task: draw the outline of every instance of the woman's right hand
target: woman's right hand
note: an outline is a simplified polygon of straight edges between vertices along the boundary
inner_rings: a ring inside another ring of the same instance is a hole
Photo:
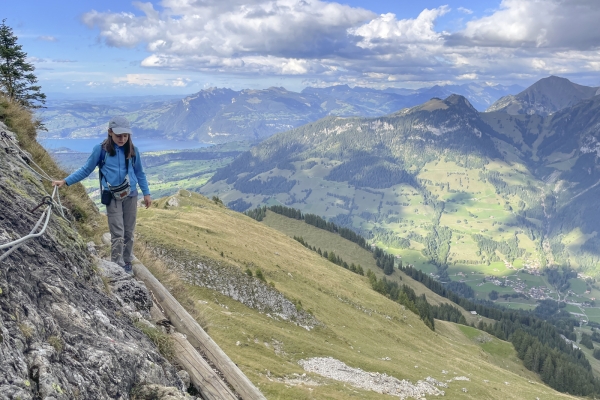
[[[64,180],[59,180],[57,181],[53,181],[52,184],[54,186],[58,186],[59,188],[66,184],[66,181]]]

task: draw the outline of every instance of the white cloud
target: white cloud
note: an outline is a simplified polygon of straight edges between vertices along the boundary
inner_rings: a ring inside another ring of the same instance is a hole
[[[347,83],[376,86],[393,81],[409,86],[432,83],[471,80],[491,81],[532,80],[549,73],[562,74],[587,73],[590,78],[600,64],[600,30],[595,28],[600,16],[599,0],[498,0],[498,8],[489,15],[469,20],[462,30],[450,33],[436,29],[436,21],[451,10],[446,6],[424,10],[413,18],[398,19],[393,13],[378,15],[367,10],[320,0],[163,0],[159,11],[150,3],[133,3],[139,10],[138,14],[91,11],[83,15],[82,20],[89,28],[99,29],[99,36],[106,45],[123,48],[145,47],[148,54],[140,64],[143,68],[167,70],[187,70],[224,74],[305,77],[307,82]],[[120,78],[119,83],[137,85],[184,85],[188,82],[151,74],[136,74]],[[458,12],[473,15],[471,10],[459,6]]]
[[[596,29],[600,17],[600,8],[597,0],[502,0],[499,9],[491,15],[468,22],[464,31],[457,35],[460,39],[468,41],[474,44],[488,46],[554,48],[575,48],[580,50],[598,48],[600,44],[600,30]]]
[[[175,77],[158,74],[128,74],[124,76],[115,78],[112,82],[119,84],[124,84],[136,86],[157,86],[180,87],[186,87],[191,81],[189,78]],[[95,83],[91,82],[87,85],[92,85]]]
[[[83,21],[87,26],[100,28],[100,35],[108,45],[119,47],[134,47],[141,43],[146,44],[149,51],[156,54],[181,56],[202,54],[207,56],[232,57],[257,54],[279,56],[291,56],[296,55],[313,56],[326,55],[338,50],[340,45],[348,41],[346,30],[374,17],[372,12],[335,3],[330,3],[316,0],[238,1],[221,1],[169,0],[164,2],[165,11],[158,13],[150,3],[135,3],[145,15],[139,17],[129,13],[102,13],[94,11],[84,14]]]
[[[533,59],[532,62],[532,67],[535,69],[543,70],[546,69],[546,63],[544,60],[540,59]]]
[[[361,38],[357,45],[363,48],[367,48],[371,49],[387,45],[409,44],[422,43],[439,42],[443,40],[443,35],[434,30],[434,22],[440,16],[446,14],[449,10],[448,6],[444,6],[439,8],[430,10],[428,9],[423,10],[416,19],[409,19],[397,20],[395,14],[390,13],[382,15],[357,28],[349,29],[349,33]]]
[[[47,62],[47,60],[42,58],[32,56],[28,56],[27,58],[27,62],[37,64],[43,63]]]
[[[56,37],[52,36],[39,36],[38,39],[44,41],[55,42],[59,40]]]

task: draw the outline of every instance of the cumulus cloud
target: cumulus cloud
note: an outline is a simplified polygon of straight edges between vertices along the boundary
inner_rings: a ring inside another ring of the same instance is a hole
[[[349,43],[346,30],[372,18],[376,15],[366,10],[318,0],[236,1],[218,1],[172,0],[163,2],[166,11],[157,12],[150,3],[135,3],[144,16],[136,16],[131,13],[103,13],[94,11],[84,14],[83,21],[87,26],[100,28],[100,35],[108,45],[119,47],[134,47],[141,43],[146,44],[148,50],[157,54],[182,56],[200,54],[228,58],[246,55],[266,55],[282,57],[321,57],[330,55]]]
[[[498,9],[484,17],[474,17],[473,11],[460,6],[456,11],[472,17],[459,31],[445,32],[436,28],[436,20],[452,11],[446,6],[424,10],[413,18],[399,18],[391,13],[378,15],[368,10],[321,0],[163,0],[159,9],[148,3],[135,2],[137,13],[89,11],[81,19],[88,27],[99,30],[99,36],[106,45],[123,48],[144,48],[150,54],[141,61],[141,66],[153,69],[174,70],[193,70],[214,73],[302,76],[311,82],[352,83],[372,86],[392,82],[452,82],[470,80],[529,79],[551,73],[570,74],[579,71],[596,72],[600,63],[600,30],[594,29],[600,13],[596,0],[499,0]],[[119,81],[139,85],[167,84],[142,73]]]
[[[409,19],[397,20],[395,14],[390,13],[384,14],[357,28],[349,29],[348,32],[353,35],[360,37],[362,39],[356,44],[360,47],[372,49],[384,46],[391,46],[405,44],[412,44],[438,42],[443,41],[443,35],[434,30],[434,22],[440,16],[446,14],[449,10],[448,6],[444,6],[439,8],[430,10],[428,9],[423,10],[416,19]]]
[[[600,30],[596,29],[600,17],[600,8],[597,0],[502,0],[499,9],[491,15],[468,22],[464,31],[457,34],[455,38],[458,43],[465,43],[486,46],[519,47],[552,48],[567,48],[583,50],[596,49],[600,46]]]

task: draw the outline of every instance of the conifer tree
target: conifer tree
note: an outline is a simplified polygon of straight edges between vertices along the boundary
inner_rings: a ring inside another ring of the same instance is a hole
[[[41,92],[41,86],[37,86],[37,77],[33,72],[35,68],[32,64],[26,61],[27,54],[22,50],[22,46],[17,43],[17,38],[13,33],[13,29],[6,25],[6,19],[4,19],[0,25],[0,91],[11,100],[18,103],[28,108],[38,108],[45,103],[46,95]]]
[[[549,385],[552,386],[554,373],[554,366],[552,361],[552,357],[548,355],[546,358],[542,367],[542,373],[541,375],[544,382]]]
[[[523,361],[524,365],[527,369],[531,370],[533,369],[534,355],[534,351],[532,347],[529,347],[526,352]]]

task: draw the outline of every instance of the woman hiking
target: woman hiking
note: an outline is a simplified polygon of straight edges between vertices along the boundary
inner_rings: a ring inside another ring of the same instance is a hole
[[[132,133],[129,122],[125,117],[117,116],[111,119],[108,124],[108,137],[102,143],[95,146],[89,158],[83,166],[63,180],[54,181],[52,185],[60,187],[64,185],[70,186],[82,180],[91,174],[98,165],[99,171],[102,203],[106,205],[109,229],[111,236],[111,260],[124,268],[127,273],[132,273],[134,231],[136,222],[138,192],[135,186],[139,185],[144,197],[144,203],[147,209],[152,202],[145,173],[143,168],[138,149],[133,144],[131,137]]]

